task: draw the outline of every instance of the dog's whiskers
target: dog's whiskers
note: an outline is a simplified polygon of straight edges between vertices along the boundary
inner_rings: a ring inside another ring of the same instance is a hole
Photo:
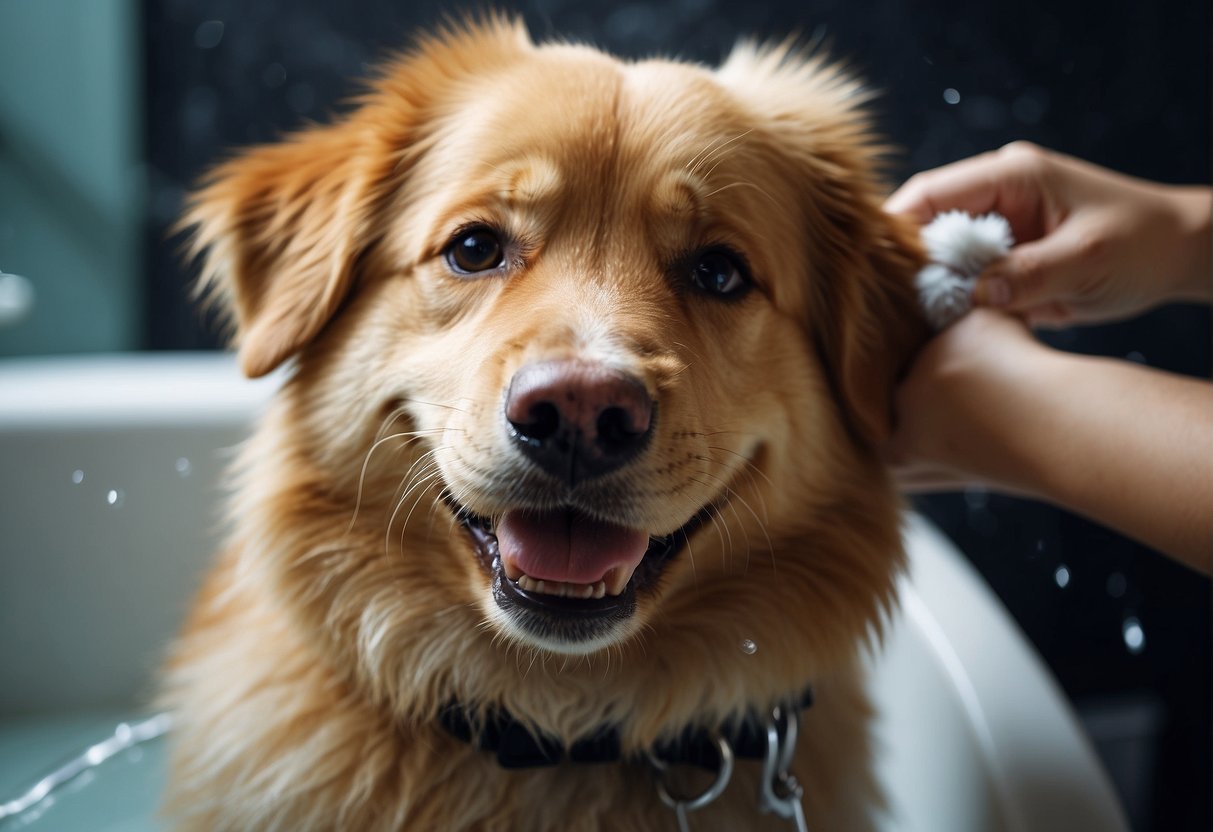
[[[777,205],[780,203],[768,192],[753,182],[745,181],[736,181],[721,186],[717,188],[705,195],[705,200],[736,187],[748,187],[757,191],[758,193]],[[755,236],[763,236],[755,232]]]
[[[408,498],[417,489],[426,485],[439,475],[440,471],[436,462],[429,462],[414,476],[405,482],[409,483],[396,503],[385,529],[385,549],[390,551],[389,547],[391,530],[395,524],[396,519]],[[401,527],[401,547],[403,550],[403,539],[407,524]]]
[[[451,404],[447,404],[438,402],[432,402],[409,397],[401,400],[407,403],[416,404],[445,409],[468,415],[469,411]]]
[[[350,533],[355,526],[363,497],[366,474],[373,455],[380,446],[390,441],[407,438],[399,450],[402,450],[419,440],[444,430],[440,428],[399,432],[376,439],[365,456],[359,475],[354,509],[346,534]],[[400,413],[390,419],[393,421],[399,417]]]
[[[699,472],[706,476],[710,476],[719,481],[726,491],[742,499],[731,486],[737,477],[746,476],[753,485],[755,472],[761,476],[774,487],[769,478],[749,460],[740,454],[735,454],[743,461],[739,468],[732,468],[726,463],[708,456],[697,455],[695,459],[725,468],[730,474],[729,481],[706,470],[700,469]],[[762,511],[762,518],[759,523],[764,526],[769,522],[769,510],[761,490],[754,492],[761,505]]]
[[[773,490],[775,488],[775,484],[753,461],[743,454],[732,449],[726,448],[721,446],[709,445],[708,451],[719,451],[730,454],[738,458],[741,462],[742,470],[751,475],[756,474],[762,478]],[[707,457],[696,457],[700,459],[715,462],[718,462]]]
[[[726,520],[720,510],[720,503],[713,503],[713,509],[708,515],[717,530],[717,534],[721,541],[722,553],[727,560],[734,554],[734,545],[731,531]],[[723,489],[724,497],[723,503],[730,506],[740,525],[740,517],[736,515],[736,509],[730,505],[733,492],[726,485]],[[689,481],[694,482],[707,488],[712,488],[711,484],[691,477]],[[711,477],[719,482],[723,482],[720,478],[713,475],[709,472],[698,471],[705,476]],[[746,558],[748,564],[749,552],[749,541],[747,533],[746,548]],[[744,532],[744,523],[741,528]],[[720,532],[723,527],[724,533]]]
[[[697,173],[705,165],[721,154],[733,144],[751,133],[752,129],[743,132],[725,141],[717,140],[709,144],[709,148],[697,154],[692,164],[688,163],[688,172],[693,175]]]
[[[401,535],[400,540],[401,554],[404,555],[404,540],[409,524],[410,519],[426,493],[426,489],[421,489],[413,503],[401,526]],[[437,477],[441,474],[440,470],[435,470],[425,478],[425,484],[428,486]]]

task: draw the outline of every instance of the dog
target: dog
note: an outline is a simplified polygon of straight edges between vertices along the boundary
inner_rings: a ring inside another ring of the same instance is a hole
[[[284,383],[232,471],[231,538],[194,605],[166,669],[163,700],[176,714],[166,810],[179,828],[206,830],[597,830],[786,829],[800,812],[815,831],[872,829],[880,811],[861,662],[895,602],[894,580],[903,565],[898,498],[880,458],[896,379],[927,334],[911,283],[924,258],[915,228],[881,211],[883,145],[874,137],[861,82],[823,57],[742,42],[718,69],[665,60],[622,61],[582,44],[533,44],[522,23],[493,17],[441,30],[386,66],[347,115],[221,162],[201,184],[185,215],[207,296],[229,314],[242,371],[256,378],[288,362]]]

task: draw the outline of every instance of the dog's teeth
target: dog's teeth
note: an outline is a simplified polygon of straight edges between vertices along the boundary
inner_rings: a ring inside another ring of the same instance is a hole
[[[604,598],[607,594],[619,594],[609,592],[607,580],[601,580],[593,584],[571,583],[539,580],[527,575],[511,564],[503,562],[503,568],[507,576],[525,591],[561,597],[570,597],[583,600]],[[623,580],[623,587],[628,582]],[[612,579],[609,573],[607,578]]]
[[[631,578],[631,572],[620,567],[616,567],[608,571],[603,580],[606,595],[617,596],[623,592]]]
[[[503,570],[507,578],[513,581],[518,582],[524,573],[514,562],[503,557],[501,560]]]

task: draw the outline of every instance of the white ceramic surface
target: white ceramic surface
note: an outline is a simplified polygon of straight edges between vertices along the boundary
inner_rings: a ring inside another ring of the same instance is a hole
[[[246,382],[228,356],[192,354],[0,361],[0,805],[66,757],[109,735],[118,721],[134,715],[150,689],[151,674],[222,531],[216,509],[218,471],[276,381]],[[872,659],[872,692],[879,709],[880,773],[891,800],[885,829],[951,832],[1076,830],[1106,832],[1128,829],[1114,793],[1056,684],[1005,611],[960,553],[922,518],[906,516],[912,574],[901,585],[901,603],[879,654]],[[161,746],[154,742],[137,752],[117,756],[35,813],[0,827],[128,832],[158,828],[153,812],[163,775]]]

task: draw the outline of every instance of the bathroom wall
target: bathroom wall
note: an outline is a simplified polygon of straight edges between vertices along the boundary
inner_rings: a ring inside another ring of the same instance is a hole
[[[141,345],[145,310],[141,261],[143,225],[142,150],[142,45],[139,4],[136,0],[5,0],[0,3],[0,271],[19,278],[0,278],[0,356],[130,349]]]

